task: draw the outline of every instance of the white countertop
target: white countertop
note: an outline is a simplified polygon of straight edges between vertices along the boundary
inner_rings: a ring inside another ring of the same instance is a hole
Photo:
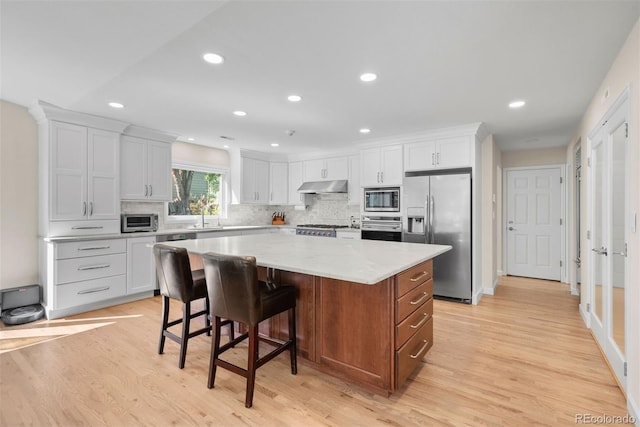
[[[258,265],[282,270],[367,284],[374,284],[420,263],[450,250],[452,246],[365,240],[348,240],[319,237],[286,235],[277,233],[165,242],[173,246],[182,247],[193,253],[201,254],[211,252],[232,255],[255,256]]]

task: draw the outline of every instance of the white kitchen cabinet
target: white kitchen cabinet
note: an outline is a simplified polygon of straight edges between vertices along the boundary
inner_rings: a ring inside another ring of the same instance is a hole
[[[336,230],[336,238],[340,239],[355,240],[361,240],[361,235],[360,230]]]
[[[349,157],[349,168],[348,191],[348,204],[360,204],[362,197],[362,188],[360,184],[360,156],[354,155]]]
[[[242,178],[241,203],[267,204],[269,201],[269,162],[262,160],[244,157],[242,159]]]
[[[303,184],[303,161],[298,161],[289,163],[288,168],[288,180],[289,184],[288,193],[288,203],[291,205],[305,205],[305,194],[298,192],[298,188]]]
[[[108,220],[118,219],[120,214],[119,183],[119,137],[117,133],[89,128],[82,126],[55,121],[51,123],[50,172],[49,193],[50,197],[49,210],[49,219],[53,221],[60,220]]]
[[[150,201],[171,201],[171,144],[169,143],[125,135],[121,141],[121,200]]]
[[[303,182],[331,180],[347,180],[349,174],[348,157],[334,157],[322,159],[306,160],[303,163]]]
[[[288,164],[285,162],[269,162],[269,185],[270,189],[269,194],[269,204],[283,205],[288,203]]]
[[[458,136],[406,144],[404,149],[405,171],[414,171],[438,169],[445,169],[461,167],[469,167],[473,166],[472,152],[472,141],[470,137],[466,136]]]
[[[145,237],[128,238],[126,243],[127,247],[127,295],[148,291],[152,291],[156,289],[156,276],[153,249],[150,245],[154,244],[156,241],[155,236]]]
[[[361,169],[360,181],[362,186],[366,187],[384,185],[401,185],[403,176],[402,159],[402,145],[394,145],[385,147],[362,150],[360,155],[361,161],[360,167]]]

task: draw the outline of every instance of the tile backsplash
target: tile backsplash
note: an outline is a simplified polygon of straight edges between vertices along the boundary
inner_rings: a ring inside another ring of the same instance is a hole
[[[293,225],[301,224],[320,223],[342,225],[351,225],[350,219],[351,215],[359,219],[360,213],[359,205],[348,205],[348,194],[339,193],[335,194],[316,194],[308,197],[309,204],[305,210],[296,210],[294,206],[288,205],[264,205],[244,204],[230,205],[228,209],[228,218],[220,220],[221,225],[271,225],[272,213],[277,211],[284,212],[286,217],[286,224]],[[176,228],[183,228],[191,224],[166,224],[164,214],[164,202],[121,202],[121,212],[126,213],[157,213],[159,220],[159,229]]]

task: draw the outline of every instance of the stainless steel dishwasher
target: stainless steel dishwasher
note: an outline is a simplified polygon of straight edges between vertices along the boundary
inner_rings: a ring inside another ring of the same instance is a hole
[[[184,233],[180,233],[164,234],[156,235],[156,242],[165,242],[185,240],[191,240],[197,238],[197,232],[186,232]],[[156,296],[160,294],[158,282],[156,277],[156,288],[154,291],[154,295]]]

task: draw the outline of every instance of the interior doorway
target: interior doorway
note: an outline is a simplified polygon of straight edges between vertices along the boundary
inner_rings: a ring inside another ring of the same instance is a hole
[[[563,178],[562,165],[534,168],[511,168],[506,170],[506,245],[506,274],[550,280],[561,280],[564,241],[562,230],[562,196],[561,185]]]

